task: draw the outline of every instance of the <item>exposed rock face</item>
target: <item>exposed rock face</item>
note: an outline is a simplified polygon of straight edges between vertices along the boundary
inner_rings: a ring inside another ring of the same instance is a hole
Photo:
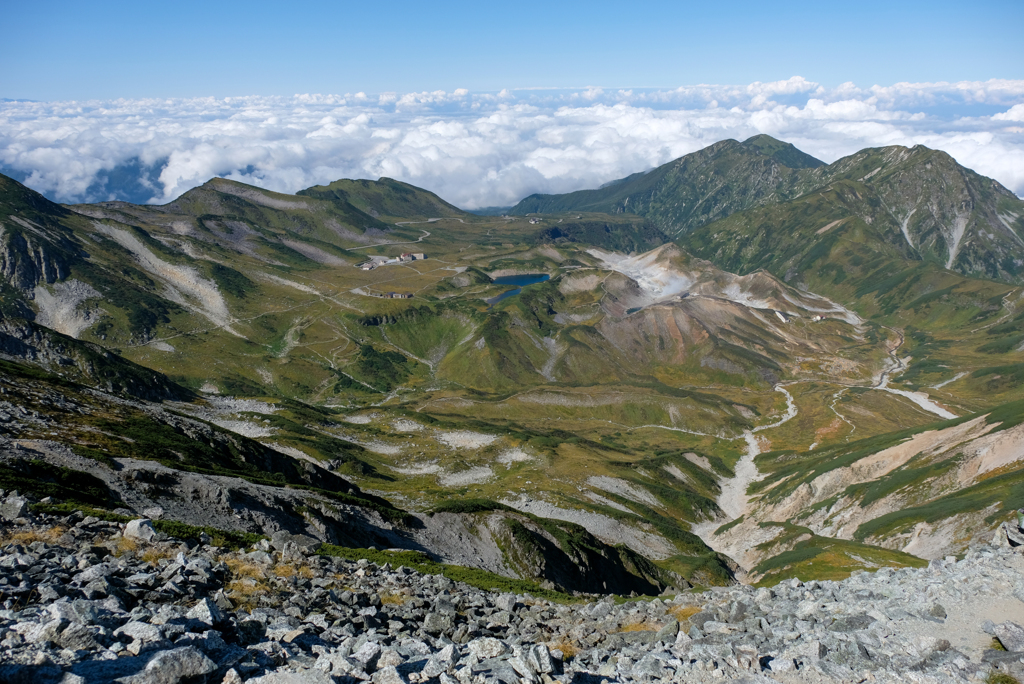
[[[31,364],[73,380],[89,384],[111,393],[122,394],[145,400],[183,399],[191,396],[190,392],[172,382],[163,374],[138,365],[95,344],[80,341],[24,319],[0,315],[0,357]]]
[[[44,233],[35,225],[23,220],[20,226],[3,227],[0,231],[0,279],[7,284],[22,290],[31,290],[41,283],[50,284],[70,276],[69,257],[75,251],[72,244],[65,239],[55,244],[51,236]]]
[[[141,545],[127,535],[125,525],[77,515],[58,517],[30,515],[0,529],[6,541],[0,549],[0,680],[10,682],[153,682],[374,682],[378,684],[426,684],[689,681],[814,682],[903,682],[911,672],[917,682],[968,682],[994,670],[1020,676],[1024,658],[1024,557],[1008,547],[982,547],[963,558],[935,561],[926,569],[860,573],[843,582],[785,582],[770,589],[742,586],[662,600],[616,603],[611,596],[592,603],[562,605],[524,595],[488,593],[448,579],[384,565],[319,556],[281,537],[278,552],[266,541],[236,552],[163,538]],[[986,650],[994,635],[1007,651]]]

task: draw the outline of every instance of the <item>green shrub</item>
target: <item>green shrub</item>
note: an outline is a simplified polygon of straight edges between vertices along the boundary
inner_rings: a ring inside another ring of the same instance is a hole
[[[515,510],[505,505],[488,499],[476,498],[471,498],[467,499],[452,499],[439,503],[430,510],[428,514],[433,515],[437,513],[452,513],[469,514],[482,512],[501,511],[512,511]]]

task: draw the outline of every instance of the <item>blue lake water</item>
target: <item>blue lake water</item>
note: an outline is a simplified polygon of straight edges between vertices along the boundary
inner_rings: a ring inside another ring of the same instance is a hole
[[[520,293],[523,287],[529,285],[549,280],[549,274],[521,274],[517,275],[505,276],[498,277],[493,280],[495,284],[516,286],[515,288],[507,291],[493,298],[486,300],[488,304],[492,306],[506,298]]]

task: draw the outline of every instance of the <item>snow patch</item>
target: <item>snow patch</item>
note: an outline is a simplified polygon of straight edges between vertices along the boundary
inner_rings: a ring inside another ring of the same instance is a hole
[[[670,464],[663,467],[664,470],[682,482],[688,484],[692,484],[690,477],[685,473],[675,464]]]
[[[296,289],[303,292],[316,295],[320,295],[322,293],[312,287],[270,274],[260,274],[258,278]]]
[[[547,502],[524,498],[516,500],[505,499],[500,502],[520,511],[543,517],[575,523],[583,526],[598,539],[613,545],[622,543],[637,552],[655,560],[662,560],[678,553],[673,544],[661,536],[636,529],[607,516],[588,511],[561,508]]]
[[[968,375],[969,373],[965,371],[957,374],[955,376],[930,387],[932,389],[939,389],[956,381]]]
[[[218,183],[213,187],[216,191],[242,198],[259,205],[282,210],[302,210],[313,211],[313,207],[305,202],[285,200],[269,196],[251,187],[241,187],[231,183]]]
[[[516,447],[507,449],[498,454],[496,460],[500,463],[504,464],[507,468],[511,468],[513,463],[534,460],[532,456],[521,448]]]
[[[437,440],[453,448],[478,449],[490,445],[498,439],[497,436],[469,431],[454,431],[450,432],[441,432],[436,435]]]
[[[330,266],[348,266],[348,262],[321,249],[310,244],[294,240],[283,239],[283,244],[315,262]]]
[[[596,504],[609,507],[628,513],[634,513],[628,508],[612,500],[602,496],[592,491],[585,492],[586,497]]]
[[[358,442],[363,448],[374,453],[391,456],[400,455],[403,449],[397,446],[375,441],[372,442]]]
[[[438,477],[438,483],[443,486],[449,487],[460,486],[483,483],[489,480],[493,475],[492,469],[488,466],[477,466],[466,470],[454,473],[449,473]]]
[[[815,234],[819,235],[823,234],[847,219],[840,219],[833,221],[817,230]]]
[[[277,444],[273,442],[268,441],[264,442],[260,443],[280,453],[296,458],[313,463],[320,464],[319,460],[296,448],[289,446]]]
[[[907,242],[912,248],[916,249],[909,231],[909,224],[912,217],[915,212],[917,207],[913,208],[905,218],[901,220],[901,230]]]

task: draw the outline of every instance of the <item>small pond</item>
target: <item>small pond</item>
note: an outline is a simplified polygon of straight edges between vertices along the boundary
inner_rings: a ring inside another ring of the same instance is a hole
[[[485,301],[492,306],[506,298],[513,296],[521,292],[522,288],[529,285],[549,280],[550,276],[547,274],[519,274],[517,275],[503,276],[492,279],[494,284],[505,285],[512,285],[516,287]]]

